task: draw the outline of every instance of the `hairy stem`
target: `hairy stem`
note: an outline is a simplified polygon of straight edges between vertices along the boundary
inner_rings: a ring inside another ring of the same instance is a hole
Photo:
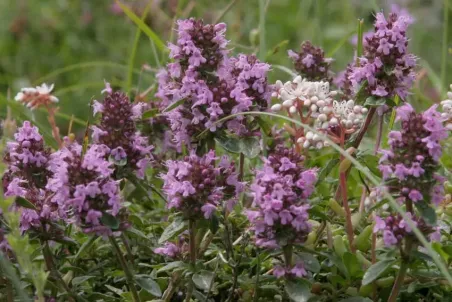
[[[58,126],[56,125],[55,116],[55,108],[51,107],[47,105],[46,108],[48,112],[48,120],[50,125],[51,125],[53,137],[54,137],[60,148],[61,146],[62,148],[62,143]]]
[[[370,125],[374,115],[376,111],[376,109],[377,108],[373,107],[369,109],[368,114],[365,121],[363,126],[361,128],[357,136],[351,145],[357,149],[359,146],[362,140]]]
[[[342,171],[344,172],[340,172],[340,188],[342,199],[342,203],[345,211],[346,217],[346,227],[347,235],[349,242],[350,246],[350,250],[355,254],[356,250],[354,243],[354,236],[353,227],[351,219],[351,211],[348,203],[347,188],[347,180],[346,171]],[[344,148],[345,140],[345,136],[344,131],[341,131],[341,144],[342,148]],[[341,156],[341,161],[343,161],[345,157]]]
[[[75,297],[75,295],[63,279],[55,267],[53,259],[53,256],[47,241],[43,241],[45,242],[41,242],[43,249],[42,248],[43,255],[47,268],[50,272],[50,273],[54,279],[55,278],[61,286],[64,291],[70,296],[69,301],[75,301],[73,297]]]
[[[256,274],[256,279],[254,291],[254,296],[253,301],[256,302],[258,301],[259,295],[258,291],[259,287],[260,268],[260,254],[258,250],[257,251],[256,255],[257,257]]]
[[[283,252],[285,264],[288,269],[292,267],[293,249],[293,245],[291,244],[289,244],[285,246],[284,245]]]
[[[196,254],[197,250],[196,245],[196,222],[193,220],[189,220],[189,249],[190,263],[194,271],[196,267],[196,258],[197,260]],[[189,302],[193,293],[194,287],[193,281],[191,277],[190,280],[185,300],[187,302]]]
[[[115,251],[120,262],[120,264],[126,276],[127,284],[132,294],[134,302],[140,302],[140,300],[136,286],[135,286],[133,274],[130,269],[125,258],[124,257],[121,250],[114,237],[110,236],[109,235],[109,239],[111,244]]]
[[[388,302],[396,302],[400,289],[403,284],[410,261],[410,255],[413,244],[412,239],[413,238],[407,237],[405,239],[405,244],[404,249],[401,249],[401,265],[395,282],[392,289]],[[408,199],[406,201],[406,211],[412,213],[414,212],[412,201]]]
[[[129,242],[129,240],[126,234],[124,233],[121,234],[121,239],[126,249],[127,253],[128,260],[132,265],[133,267],[134,260],[133,255]]]
[[[238,180],[241,181],[243,180],[244,172],[244,165],[245,157],[243,153],[240,153],[239,162],[239,171]]]

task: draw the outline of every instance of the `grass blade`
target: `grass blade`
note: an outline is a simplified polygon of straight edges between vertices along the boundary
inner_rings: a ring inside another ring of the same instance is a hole
[[[151,39],[152,39],[158,49],[163,52],[166,48],[164,43],[163,42],[154,31],[145,24],[143,20],[142,20],[127,6],[120,2],[121,1],[116,0],[116,3],[120,6],[123,11],[140,29],[142,31]]]
[[[128,72],[126,84],[126,91],[130,92],[133,80],[133,71],[136,54],[138,47],[141,34],[141,29],[139,26],[136,31],[136,32],[131,52],[129,59],[128,68]],[[141,17],[141,21],[144,21],[150,9],[152,2],[150,1],[145,8]]]

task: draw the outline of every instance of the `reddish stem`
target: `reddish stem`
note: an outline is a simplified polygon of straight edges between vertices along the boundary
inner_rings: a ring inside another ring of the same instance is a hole
[[[48,112],[48,120],[52,128],[52,132],[53,136],[61,149],[62,146],[62,142],[60,137],[59,130],[58,126],[56,125],[55,116],[55,108],[51,107],[47,105],[46,108]]]

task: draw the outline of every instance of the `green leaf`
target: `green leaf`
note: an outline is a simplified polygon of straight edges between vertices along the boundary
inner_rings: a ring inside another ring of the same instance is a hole
[[[186,264],[182,261],[174,261],[169,263],[163,267],[157,270],[157,273],[166,272],[166,271],[170,271],[176,268],[185,268],[186,266]]]
[[[193,275],[192,279],[194,283],[198,288],[203,290],[206,291],[208,290],[212,282],[213,282],[214,274],[213,272],[203,270]]]
[[[446,263],[449,259],[449,257],[448,253],[443,250],[441,243],[437,242],[432,242],[432,247],[443,259]]]
[[[117,218],[108,213],[103,213],[102,217],[100,219],[103,225],[108,227],[112,229],[113,230],[115,230],[119,228],[120,222]]]
[[[262,117],[255,117],[255,118],[257,122],[261,128],[265,135],[270,136],[271,136],[271,130],[272,126],[271,123],[270,123]]]
[[[185,223],[182,217],[176,217],[170,225],[166,228],[165,229],[158,241],[159,245],[167,241],[173,237],[183,232],[183,231],[185,227]]]
[[[141,231],[133,227],[132,227],[128,229],[127,228],[127,232],[132,234],[142,239],[149,240],[149,238]]]
[[[320,272],[320,264],[316,257],[309,253],[298,253],[299,258],[303,261],[304,265],[305,268],[310,271],[316,273]]]
[[[141,277],[136,277],[135,280],[138,285],[149,293],[153,295],[153,296],[160,297],[162,296],[162,292],[157,282],[152,279],[148,277],[143,277],[139,276]]]
[[[95,277],[96,276],[78,276],[80,277],[76,277],[72,279],[72,285],[75,286],[79,285]]]
[[[154,109],[151,109],[143,113],[142,118],[142,120],[146,120],[154,117],[159,113],[159,110],[156,108],[152,108]]]
[[[362,276],[363,272],[360,264],[358,260],[356,255],[349,252],[345,252],[343,256],[344,265],[345,265],[351,277],[358,278]]]
[[[318,183],[320,183],[326,177],[327,177],[340,161],[341,160],[337,157],[332,157],[328,162],[321,170],[318,177]]]
[[[365,273],[363,277],[362,284],[362,285],[366,285],[371,283],[384,273],[387,269],[393,265],[396,261],[391,259],[387,259],[378,262],[369,267],[369,268]]]
[[[95,241],[99,239],[101,237],[93,236],[88,239],[90,240],[86,240],[82,245],[75,256],[74,255],[74,260],[75,260],[83,256],[84,253],[93,245]]]
[[[248,158],[253,158],[257,156],[260,152],[261,150],[259,138],[254,136],[252,137],[246,137],[241,139],[239,144],[241,153],[242,153]]]
[[[431,225],[435,225],[436,223],[437,218],[435,210],[426,203],[424,202],[417,202],[416,205],[416,207],[419,211],[422,217],[427,223]]]
[[[286,281],[285,288],[285,290],[291,300],[295,302],[307,302],[311,296],[310,287],[305,281],[301,282],[298,282]]]
[[[165,45],[155,32],[153,31],[131,10],[127,6],[120,2],[120,1],[116,0],[116,2],[121,8],[128,17],[146,34],[155,44],[160,51],[162,51],[165,49]]]
[[[121,294],[122,296],[123,290],[120,289],[107,284],[104,286],[106,287],[111,291],[115,293],[120,296]]]
[[[185,99],[180,99],[182,100],[179,100],[175,102],[174,102],[167,107],[163,110],[163,113],[171,111],[183,103],[184,103]]]
[[[368,97],[363,105],[364,106],[377,107],[386,104],[386,99],[384,98],[377,98],[373,96],[369,97]]]
[[[226,136],[217,136],[216,138],[215,136],[215,141],[223,148],[227,151],[233,153],[240,153],[241,151],[240,141],[238,138]]]
[[[26,199],[22,197],[18,196],[15,200],[16,205],[29,209],[31,209],[36,210],[36,209],[35,205]]]

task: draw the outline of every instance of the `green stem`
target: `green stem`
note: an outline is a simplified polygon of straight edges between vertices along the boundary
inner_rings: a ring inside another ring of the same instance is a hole
[[[134,302],[140,302],[140,299],[134,282],[134,278],[132,273],[122,253],[118,244],[117,243],[115,238],[109,235],[109,239],[111,244],[115,251],[120,262],[120,264],[126,276],[127,284],[132,294]]]
[[[265,28],[266,8],[266,0],[259,0],[259,59],[264,62],[266,55],[266,42],[265,38],[266,38]]]

